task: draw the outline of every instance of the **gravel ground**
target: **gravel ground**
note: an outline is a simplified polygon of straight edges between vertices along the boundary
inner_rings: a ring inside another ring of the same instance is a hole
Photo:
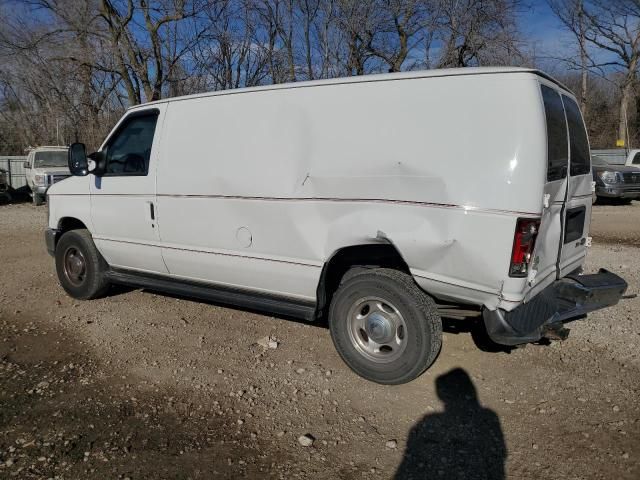
[[[640,201],[634,201],[632,204],[623,206],[619,205],[597,205],[593,207],[592,218],[591,234],[597,243],[618,244],[640,247],[640,226],[637,221],[640,217]]]
[[[108,298],[85,303],[72,300],[57,284],[52,259],[45,253],[42,236],[46,207],[0,204],[0,478],[62,478],[66,479],[259,477],[280,478],[390,478],[639,479],[640,475],[640,299],[634,298],[570,324],[569,340],[507,351],[491,348],[479,337],[474,321],[446,321],[443,348],[434,366],[415,382],[397,387],[381,387],[357,377],[338,359],[326,328],[139,290],[118,289]],[[606,267],[625,276],[631,294],[640,292],[640,203],[629,206],[594,206],[592,230],[595,240],[589,256],[589,268]]]

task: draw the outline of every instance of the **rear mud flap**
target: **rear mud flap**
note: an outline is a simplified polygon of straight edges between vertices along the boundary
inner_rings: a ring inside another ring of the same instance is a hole
[[[627,284],[624,279],[602,268],[597,274],[587,275],[571,275],[556,281],[531,300],[508,313],[500,309],[483,311],[483,316],[488,335],[494,342],[505,345],[515,345],[537,341],[544,337],[546,332],[555,332],[549,338],[566,337],[566,332],[558,334],[561,322],[582,316],[589,312],[617,304],[627,289]]]

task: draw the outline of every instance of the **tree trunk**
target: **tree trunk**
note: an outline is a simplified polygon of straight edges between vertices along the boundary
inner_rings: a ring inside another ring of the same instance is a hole
[[[628,106],[632,95],[633,81],[626,81],[622,87],[621,92],[619,114],[618,139],[623,140],[626,148],[630,147],[627,135],[628,129],[627,118],[628,120]]]
[[[578,13],[579,31],[579,43],[581,67],[581,81],[580,104],[583,116],[586,117],[587,111],[588,78],[587,63],[586,37],[583,4],[580,0]]]

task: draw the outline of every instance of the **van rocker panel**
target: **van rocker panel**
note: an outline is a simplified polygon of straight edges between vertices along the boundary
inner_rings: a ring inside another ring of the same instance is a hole
[[[558,325],[563,321],[573,319],[592,311],[616,305],[625,292],[628,285],[624,279],[604,269],[600,269],[599,273],[588,275],[570,275],[554,282],[530,301],[507,313],[501,309],[491,310],[485,309],[483,313],[484,321],[489,337],[496,343],[506,345],[515,345],[538,341],[543,337],[546,327]]]
[[[239,307],[311,321],[315,320],[316,308],[315,303],[302,301],[297,299],[272,295],[241,289],[227,287],[203,282],[189,281],[153,274],[144,273],[124,269],[114,268],[107,272],[108,280],[113,283],[163,292],[180,296],[200,299],[231,306]]]

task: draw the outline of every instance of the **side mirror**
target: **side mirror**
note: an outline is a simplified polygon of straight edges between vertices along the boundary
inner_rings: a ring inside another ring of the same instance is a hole
[[[88,164],[89,172],[97,176],[101,176],[105,173],[106,169],[106,157],[104,151],[97,151],[89,154],[87,158],[89,159]]]
[[[30,165],[28,161],[25,161],[23,164],[23,168],[26,169],[30,169]]]
[[[68,152],[68,164],[71,174],[75,176],[85,176],[89,174],[88,162],[85,145],[82,143],[74,143],[70,145]]]

